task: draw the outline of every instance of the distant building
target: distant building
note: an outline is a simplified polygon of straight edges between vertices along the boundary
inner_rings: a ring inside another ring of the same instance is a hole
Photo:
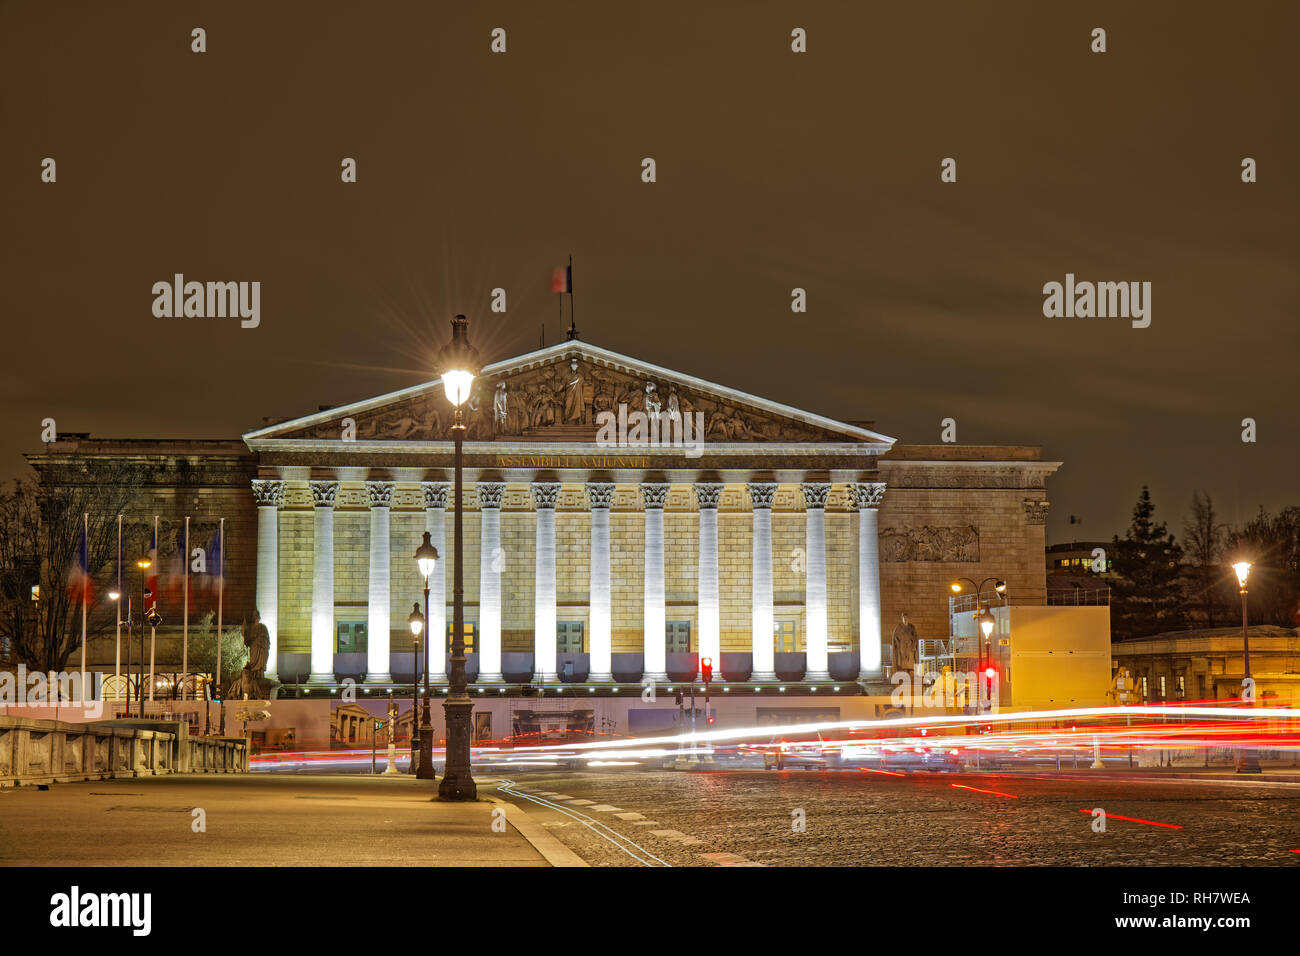
[[[1243,639],[1240,627],[1168,632],[1112,644],[1113,667],[1126,667],[1137,679],[1143,700],[1150,703],[1228,699],[1240,696],[1244,669]],[[1292,698],[1300,694],[1300,630],[1270,626],[1254,626],[1249,628],[1251,669],[1256,685],[1257,700],[1267,697]]]
[[[1109,576],[1113,574],[1112,543],[1103,541],[1073,541],[1046,547],[1046,569],[1049,575],[1060,574],[1100,574]],[[1097,548],[1104,552],[1105,568],[1103,572],[1094,572],[1093,567],[1099,556],[1094,553]]]

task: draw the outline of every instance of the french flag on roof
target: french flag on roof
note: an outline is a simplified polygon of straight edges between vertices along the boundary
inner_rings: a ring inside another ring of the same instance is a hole
[[[552,287],[552,292],[559,293],[573,293],[572,276],[572,267],[570,265],[565,267],[558,267],[553,270]]]

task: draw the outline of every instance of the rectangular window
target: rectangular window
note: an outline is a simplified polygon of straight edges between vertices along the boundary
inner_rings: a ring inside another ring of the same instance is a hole
[[[690,643],[691,631],[691,623],[687,621],[668,621],[666,625],[666,653],[689,653],[691,649]]]
[[[557,638],[556,648],[558,654],[581,654],[583,650],[584,623],[580,621],[557,622]]]
[[[781,620],[774,623],[774,650],[778,653],[794,653],[797,649],[797,628],[795,620]]]
[[[1163,702],[1167,697],[1166,690],[1166,679],[1165,675],[1160,675],[1159,680],[1159,686],[1160,698]]]
[[[466,620],[464,624],[464,641],[466,654],[477,651],[477,622]],[[453,637],[453,622],[449,616],[446,626],[447,646],[447,653],[451,653]]]
[[[367,651],[367,635],[368,623],[364,621],[339,621],[336,625],[337,653],[363,653]]]
[[[1186,695],[1185,678],[1182,674],[1177,677],[1177,695],[1179,700],[1184,700]]]

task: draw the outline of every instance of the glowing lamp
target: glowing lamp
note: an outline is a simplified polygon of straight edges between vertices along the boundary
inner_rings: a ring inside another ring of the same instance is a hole
[[[1240,587],[1244,589],[1246,586],[1248,577],[1252,566],[1251,562],[1242,560],[1237,562],[1232,565],[1234,571],[1238,579]]]
[[[978,617],[979,625],[986,640],[991,634],[996,625],[996,621],[993,615],[987,609]]]
[[[115,589],[108,591],[108,596],[110,600],[115,602],[120,599],[120,593]]]
[[[960,593],[962,590],[962,585],[958,582],[953,582],[950,586],[951,590],[955,593]]]
[[[430,532],[426,531],[423,534],[423,540],[415,554],[420,573],[426,580],[431,576],[439,556],[437,549],[432,545]]]
[[[412,634],[417,637],[421,634],[425,621],[423,616],[420,611],[418,603],[413,605],[413,610],[411,614],[408,618],[408,621]]]
[[[439,351],[439,362],[442,380],[448,401],[458,408],[468,400],[473,382],[481,367],[479,353],[468,341],[468,319],[463,315],[457,315],[452,321],[452,339]]]

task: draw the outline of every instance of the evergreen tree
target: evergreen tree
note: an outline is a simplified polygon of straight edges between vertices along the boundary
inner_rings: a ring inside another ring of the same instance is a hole
[[[1113,537],[1113,569],[1117,576],[1111,593],[1111,620],[1113,637],[1120,640],[1143,637],[1180,627],[1183,622],[1184,597],[1180,586],[1182,549],[1163,522],[1154,522],[1154,507],[1148,487],[1144,485],[1133,511],[1131,524],[1124,538]]]

